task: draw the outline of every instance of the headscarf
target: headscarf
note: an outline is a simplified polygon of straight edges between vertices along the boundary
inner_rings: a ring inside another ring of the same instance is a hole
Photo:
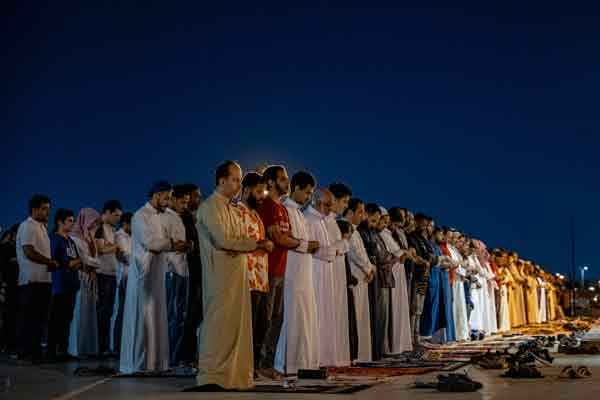
[[[89,252],[92,257],[96,256],[97,252],[94,239],[89,234],[89,228],[100,218],[100,214],[93,208],[84,208],[80,210],[74,225],[71,231],[70,235],[78,239],[87,244]],[[87,287],[86,293],[88,297],[88,302],[95,303],[97,300],[97,287],[95,273],[87,273],[80,269],[80,278],[83,285]]]
[[[486,247],[485,243],[479,240],[473,240],[474,245],[475,247],[474,252],[483,267],[486,263],[489,263],[490,257]]]
[[[79,213],[70,234],[74,237],[79,239],[89,245],[89,251],[92,256],[96,256],[96,249],[94,241],[89,236],[89,229],[95,221],[96,222],[100,217],[100,214],[96,210],[92,208],[82,208]]]

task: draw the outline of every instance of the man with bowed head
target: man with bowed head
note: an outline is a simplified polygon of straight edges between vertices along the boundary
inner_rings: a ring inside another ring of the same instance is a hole
[[[172,189],[169,183],[161,181],[155,183],[150,190],[148,202],[135,213],[132,219],[132,253],[129,266],[124,315],[124,321],[120,359],[120,371],[125,374],[146,371],[163,371],[169,369],[169,346],[165,273],[165,253],[170,252],[184,252],[188,248],[185,241],[174,241],[169,238],[163,228],[160,215],[164,212],[169,204]]]
[[[235,161],[226,161],[217,168],[215,180],[216,188],[214,192],[198,209],[198,227],[203,270],[203,285],[204,319],[200,330],[197,383],[204,386],[231,389],[245,389],[253,387],[253,365],[252,320],[249,282],[247,272],[247,253],[261,249],[271,252],[274,244],[268,240],[254,240],[244,232],[242,214],[236,205],[232,205],[232,199],[237,196],[241,189],[242,169]]]

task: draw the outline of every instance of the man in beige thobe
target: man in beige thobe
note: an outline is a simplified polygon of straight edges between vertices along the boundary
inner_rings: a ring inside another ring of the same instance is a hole
[[[228,161],[218,167],[216,174],[217,189],[198,209],[198,228],[203,270],[203,301],[204,319],[201,325],[199,343],[199,360],[197,381],[198,385],[215,385],[228,389],[247,389],[253,386],[252,318],[249,285],[247,277],[247,254],[261,248],[269,252],[273,250],[273,243],[267,240],[257,242],[246,235],[243,230],[242,216],[239,209],[230,202],[239,192],[241,187],[242,172],[240,167],[236,162]]]

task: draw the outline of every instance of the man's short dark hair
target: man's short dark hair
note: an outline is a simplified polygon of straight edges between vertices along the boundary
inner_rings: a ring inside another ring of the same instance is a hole
[[[187,195],[191,195],[191,191],[190,191],[186,189],[188,188],[183,185],[175,185],[172,191],[172,195],[175,199],[179,199]]]
[[[242,186],[243,188],[254,187],[264,182],[263,176],[255,172],[248,172],[244,177],[242,181]]]
[[[329,185],[329,190],[333,195],[336,199],[340,199],[344,197],[350,197],[352,196],[352,192],[350,187],[342,183],[333,183]]]
[[[270,190],[270,187],[268,182],[272,180],[272,181],[277,182],[277,177],[280,171],[284,171],[284,167],[280,165],[271,165],[264,170],[263,177],[264,182],[267,186],[267,189]]]
[[[122,227],[125,223],[127,224],[131,224],[132,216],[133,218],[133,213],[129,212],[126,212],[122,214],[120,222],[120,223]]]
[[[342,215],[345,216],[348,212],[349,211],[356,212],[357,209],[360,204],[365,204],[363,200],[359,198],[352,198],[349,200],[348,207],[344,211]]]
[[[398,207],[393,207],[388,210],[388,213],[390,217],[390,221],[393,222],[400,222],[404,221],[405,217],[404,219],[402,215],[403,212],[406,217],[406,211],[404,208]]]
[[[312,174],[308,172],[304,171],[300,171],[295,174],[292,178],[291,183],[291,191],[293,192],[297,186],[301,190],[302,190],[309,186],[316,187],[316,180]]]
[[[368,215],[372,215],[377,213],[381,213],[381,210],[378,204],[374,203],[373,203],[366,204],[365,209],[365,210]]]
[[[29,201],[29,213],[30,213],[34,210],[32,209],[37,209],[41,207],[45,204],[50,204],[51,202],[50,198],[44,195],[40,194],[34,194]]]
[[[351,234],[353,229],[352,225],[347,221],[345,220],[338,220],[336,221],[342,235],[347,234]]]
[[[215,182],[216,186],[219,186],[219,183],[220,179],[225,179],[229,177],[231,172],[230,169],[231,166],[238,165],[238,163],[234,161],[230,160],[226,160],[226,161],[219,165],[216,170],[215,178]]]
[[[105,201],[103,208],[103,213],[109,212],[112,213],[118,210],[122,211],[123,209],[122,204],[117,200],[110,200],[106,202]]]
[[[415,214],[414,217],[415,222],[420,221],[424,221],[429,220],[428,216],[425,214],[421,212],[419,212]]]
[[[68,209],[61,208],[56,211],[54,218],[54,226],[55,224],[54,231],[56,232],[60,223],[64,223],[65,222],[67,218],[72,217],[74,218],[74,212]]]
[[[199,190],[199,188],[196,184],[190,183],[184,183],[186,184],[177,185],[182,187],[182,189],[190,193],[190,194],[195,191]]]

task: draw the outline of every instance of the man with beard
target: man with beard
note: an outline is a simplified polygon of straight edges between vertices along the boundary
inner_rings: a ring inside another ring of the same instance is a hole
[[[299,242],[298,246],[288,252],[285,273],[283,312],[284,318],[277,346],[275,361],[275,367],[278,372],[289,374],[295,374],[300,369],[315,369],[319,367],[319,330],[317,318],[317,308],[313,280],[312,254],[319,249],[319,243],[309,240],[308,228],[304,217],[300,209],[310,198],[316,185],[315,179],[310,173],[301,171],[295,174],[291,181],[291,194],[284,203],[289,219],[292,237]]]
[[[58,268],[59,263],[51,258],[51,247],[47,227],[50,208],[50,199],[43,195],[35,194],[29,202],[29,216],[18,228],[16,239],[16,250],[19,267],[19,292],[18,353],[18,361],[26,363],[39,360],[42,355],[42,338],[46,325],[51,296],[51,272]]]
[[[184,362],[193,363],[197,355],[197,331],[203,315],[202,296],[202,268],[198,232],[196,226],[196,213],[202,201],[202,196],[197,185],[189,183],[181,185],[184,191],[190,193],[190,199],[188,203],[187,208],[181,215],[181,219],[184,225],[186,241],[191,241],[192,245],[191,251],[187,252],[187,258],[189,274],[188,300],[183,331],[183,336],[180,354],[176,356]]]
[[[245,232],[241,212],[231,201],[239,194],[241,188],[242,170],[236,162],[226,161],[217,168],[215,176],[216,190],[198,209],[198,227],[203,268],[203,284],[204,318],[200,328],[197,383],[209,390],[216,389],[247,389],[253,386],[252,317],[247,268],[247,254],[258,250],[273,251],[273,243],[268,240],[257,240],[252,238]]]
[[[167,208],[171,193],[171,185],[166,182],[155,182],[149,192],[149,201],[135,213],[132,219],[132,255],[128,272],[120,362],[120,373],[132,373],[146,371],[164,371],[169,369],[169,353],[165,277],[165,252],[184,252],[187,247],[186,241],[174,241],[169,238],[163,228],[160,216]]]
[[[412,350],[412,334],[410,326],[410,320],[408,299],[405,269],[404,265],[410,254],[395,240],[393,230],[398,236],[397,227],[391,226],[391,218],[386,209],[380,206],[382,215],[379,227],[379,235],[383,240],[387,250],[399,259],[394,266],[392,271],[396,285],[390,291],[390,305],[389,339],[390,353],[397,354]],[[395,214],[397,214],[397,209],[391,209]]]
[[[357,330],[356,334],[357,344],[355,352],[352,355],[352,361],[357,360],[367,362],[372,360],[372,339],[369,304],[369,283],[374,277],[375,271],[375,267],[371,262],[360,233],[357,227],[366,219],[365,204],[361,199],[353,198],[349,201],[348,207],[344,212],[344,218],[352,224],[353,228],[353,232],[349,241],[350,248],[347,254],[351,274],[357,279],[357,283],[352,289]]]
[[[372,348],[372,357],[374,361],[380,360],[389,348],[389,344],[385,340],[389,324],[389,311],[390,291],[395,285],[392,269],[395,263],[400,260],[391,253],[388,252],[383,241],[380,236],[378,230],[381,217],[381,211],[377,204],[371,203],[366,205],[367,220],[363,221],[359,227],[359,230],[367,251],[369,257],[376,268],[376,272],[374,278],[369,285],[370,316],[371,320]]]
[[[335,322],[336,367],[347,366],[351,365],[350,352],[348,306],[348,301],[346,271],[346,255],[349,250],[348,241],[343,240],[341,232],[336,220],[337,218],[342,216],[343,211],[347,208],[352,192],[348,186],[342,183],[334,183],[329,186],[329,190],[333,197],[333,200],[330,212],[325,221],[326,226],[332,243],[336,248],[336,256],[334,260],[333,271],[333,291],[335,311],[333,315]]]
[[[94,236],[96,246],[100,265],[96,272],[97,286],[97,306],[96,304],[99,348],[100,353],[105,356],[110,354],[111,320],[114,309],[114,302],[116,297],[117,279],[116,280],[118,262],[117,257],[118,247],[115,242],[115,228],[118,224],[122,215],[122,204],[117,200],[109,200],[104,204],[102,217],[102,223],[98,228]]]
[[[168,327],[170,360],[172,366],[184,361],[181,353],[186,309],[188,300],[188,284],[189,270],[187,260],[187,253],[191,250],[193,243],[186,240],[185,228],[181,216],[187,208],[191,194],[179,185],[173,188],[169,206],[164,213],[160,213],[160,219],[168,238],[174,241],[182,241],[187,243],[185,251],[179,252],[170,252],[165,255]]]
[[[415,230],[409,237],[409,242],[416,251],[416,256],[413,265],[411,289],[411,306],[410,310],[411,318],[411,325],[413,332],[413,343],[418,344],[420,341],[420,332],[421,316],[428,285],[430,268],[438,263],[438,258],[434,251],[432,243],[428,241],[429,235],[429,219],[424,213],[417,213],[414,218],[415,222]]]
[[[247,265],[249,285],[251,295],[252,311],[252,321],[254,364],[255,371],[257,370],[261,347],[266,329],[267,318],[264,314],[264,307],[260,307],[264,300],[269,290],[268,271],[268,254],[262,250],[258,250],[247,254]],[[264,240],[266,236],[264,225],[256,209],[261,205],[265,197],[265,189],[262,176],[254,172],[247,173],[242,181],[242,198],[238,205],[242,215],[245,233],[251,238],[257,241]]]
[[[338,326],[335,315],[337,311],[335,303],[334,282],[334,263],[337,253],[337,246],[330,236],[325,221],[329,215],[333,201],[333,197],[330,191],[326,189],[318,189],[312,199],[312,203],[304,212],[309,239],[320,243],[319,250],[313,254],[313,279],[317,309],[317,322],[319,333],[319,361],[321,367],[332,367],[337,365],[337,352],[336,343]]]
[[[260,354],[255,354],[259,359],[257,363],[260,374],[273,378],[279,376],[274,367],[275,354],[284,316],[284,280],[288,251],[297,248],[302,242],[291,235],[290,222],[287,209],[281,203],[281,198],[289,193],[289,179],[286,169],[282,166],[274,165],[268,167],[263,173],[263,179],[268,195],[258,207],[258,212],[265,226],[268,238],[275,244],[274,250],[268,255],[268,272],[269,292],[257,306],[259,314],[264,315],[266,326],[266,330],[262,343]]]

